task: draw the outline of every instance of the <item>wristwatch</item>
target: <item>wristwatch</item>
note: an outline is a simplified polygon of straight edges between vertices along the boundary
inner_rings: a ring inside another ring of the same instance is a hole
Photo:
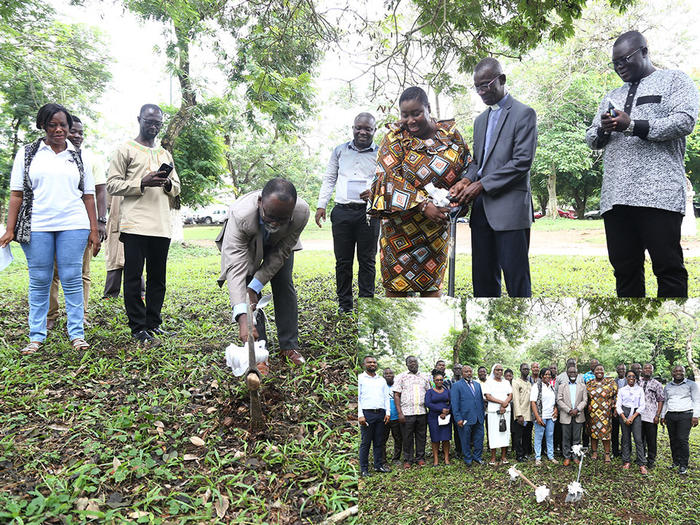
[[[107,217],[103,216],[97,218],[98,222],[103,223],[101,224],[106,224],[107,220]]]
[[[629,126],[624,130],[623,134],[630,136],[633,135],[634,127],[634,120],[630,120]]]

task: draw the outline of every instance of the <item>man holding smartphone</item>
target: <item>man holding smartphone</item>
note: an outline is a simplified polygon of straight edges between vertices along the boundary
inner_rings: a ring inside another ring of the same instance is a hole
[[[600,203],[600,208],[604,220],[609,260],[614,269],[617,295],[621,297],[645,297],[644,263],[645,249],[649,252],[654,273],[657,277],[659,297],[688,297],[688,275],[684,265],[680,240],[683,215],[694,211],[685,209],[685,194],[686,182],[684,160],[686,137],[693,131],[698,113],[698,91],[693,82],[685,73],[675,70],[658,70],[652,65],[644,36],[635,30],[621,35],[613,45],[611,65],[625,84],[610,92],[601,103],[600,108],[586,134],[586,142],[592,149],[603,150],[604,172]]]
[[[154,345],[160,344],[157,336],[168,335],[161,328],[161,311],[166,289],[166,266],[171,234],[170,211],[174,199],[180,192],[180,181],[174,168],[171,153],[154,143],[163,123],[163,112],[157,105],[147,104],[141,108],[138,120],[140,128],[138,136],[122,145],[112,156],[107,181],[107,191],[112,195],[119,195],[124,197],[120,207],[119,231],[120,239],[124,246],[124,295],[125,307],[133,337],[139,344]],[[145,305],[141,295],[141,278],[145,263],[147,273]]]

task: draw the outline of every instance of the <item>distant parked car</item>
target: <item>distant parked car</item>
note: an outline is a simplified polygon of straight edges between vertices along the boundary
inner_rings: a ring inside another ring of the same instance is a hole
[[[196,212],[195,211],[194,220],[197,224],[204,224],[208,225],[215,224],[222,224],[227,216],[228,209],[224,206],[209,206],[211,207],[206,207]]]
[[[565,210],[558,207],[558,215],[563,218],[576,219],[577,217],[573,210]],[[541,212],[542,211],[538,211],[534,213],[534,219],[539,219],[545,217],[545,213]]]
[[[590,211],[589,211],[584,214],[584,218],[590,220],[596,219],[600,219],[602,218],[600,210],[592,210]]]

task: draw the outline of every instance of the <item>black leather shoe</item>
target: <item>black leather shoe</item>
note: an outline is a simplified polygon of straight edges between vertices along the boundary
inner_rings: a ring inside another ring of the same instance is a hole
[[[146,346],[155,347],[161,344],[159,340],[151,335],[148,331],[144,330],[132,334],[132,338],[136,340],[140,346]]]
[[[680,466],[678,472],[681,475],[686,475],[688,474],[688,470],[687,467]]]
[[[154,328],[148,329],[149,334],[150,334],[154,337],[168,337],[172,335],[172,332],[168,332],[159,327]]]
[[[384,466],[382,466],[378,468],[373,469],[376,471],[374,472],[388,473],[392,471],[388,468]]]
[[[360,472],[361,477],[366,477],[370,476],[370,473],[368,471],[364,470]]]

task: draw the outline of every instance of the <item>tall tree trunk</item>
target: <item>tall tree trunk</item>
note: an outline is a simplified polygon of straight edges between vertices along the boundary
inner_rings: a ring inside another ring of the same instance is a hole
[[[6,201],[3,197],[8,191],[10,180],[10,173],[8,172],[7,174],[3,175],[1,180],[2,186],[0,190],[0,223],[5,222],[6,206]],[[18,133],[21,123],[21,118],[17,117],[14,121],[12,127],[13,131],[11,155],[10,159],[14,159],[19,147],[19,142]]]
[[[195,92],[190,79],[190,38],[186,29],[181,29],[175,26],[176,46],[178,57],[178,65],[176,73],[181,89],[181,104],[179,110],[171,119],[165,134],[161,141],[161,145],[167,150],[172,153],[174,143],[179,135],[187,124],[197,103]]]
[[[689,366],[693,371],[695,382],[700,381],[700,369],[697,365],[694,359],[693,352],[693,342],[698,329],[698,319],[692,317],[693,325],[691,332],[687,338],[686,337],[685,348],[686,358]]]
[[[552,219],[558,219],[558,208],[556,190],[556,167],[552,164],[550,174],[547,179],[548,200],[546,214],[548,216]]]
[[[460,297],[460,312],[462,320],[462,330],[458,336],[453,346],[453,366],[459,363],[460,357],[459,355],[462,345],[469,334],[470,328],[466,315],[466,299]]]

